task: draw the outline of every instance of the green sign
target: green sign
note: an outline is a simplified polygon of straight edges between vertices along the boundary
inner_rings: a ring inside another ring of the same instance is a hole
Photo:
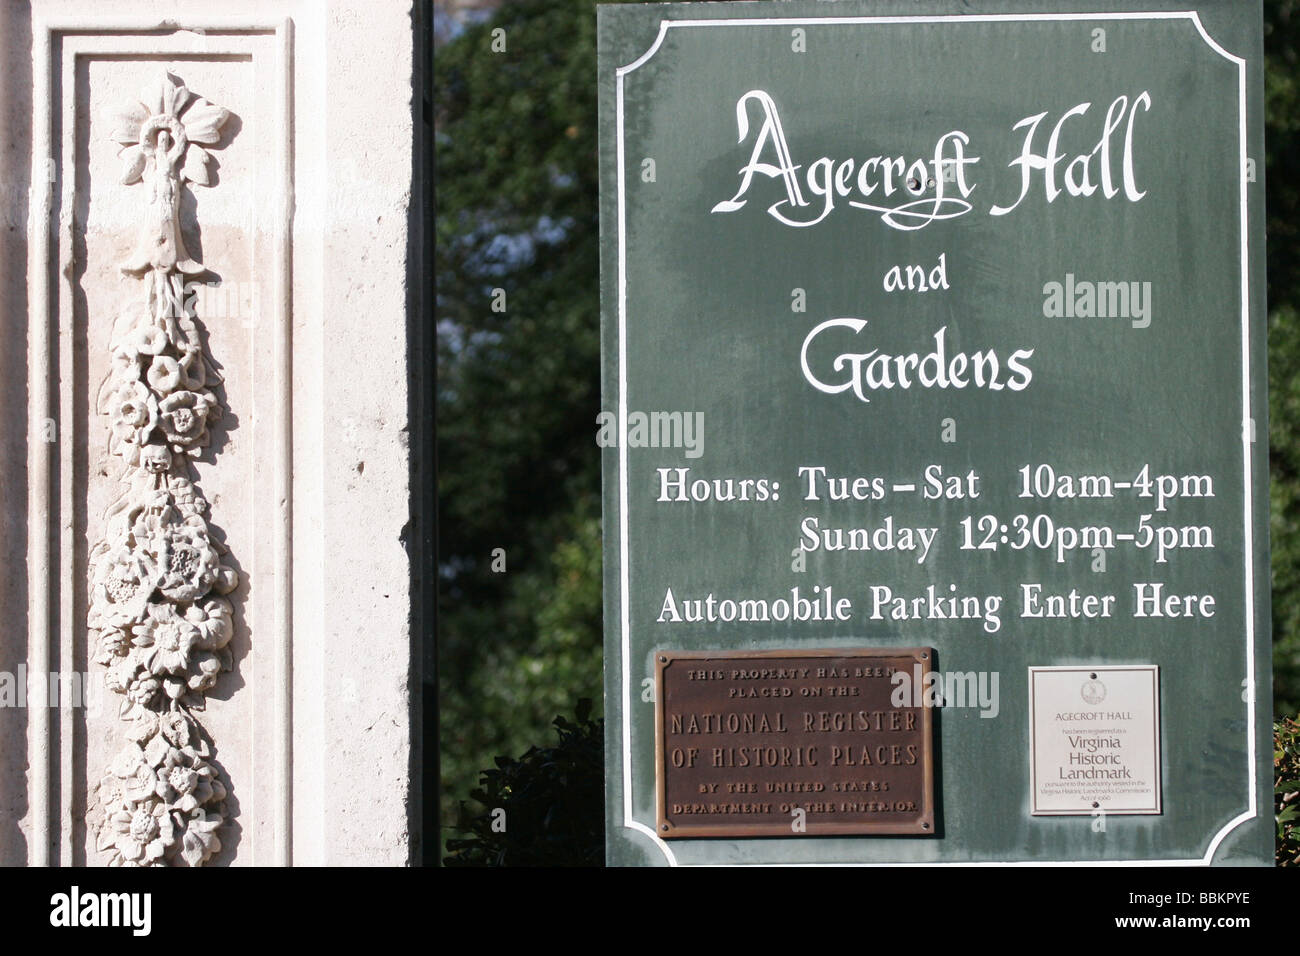
[[[1271,863],[1272,854],[1260,4],[1236,0],[1135,5],[1121,13],[1075,2],[844,2],[600,7],[603,342],[607,767],[607,857],[609,864],[1103,862]]]

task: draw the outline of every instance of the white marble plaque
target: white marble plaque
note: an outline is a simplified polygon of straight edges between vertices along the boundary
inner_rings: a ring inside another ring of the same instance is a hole
[[[1158,666],[1153,665],[1079,666],[1029,667],[1031,797],[1032,815],[1058,815],[1157,814],[1161,812]]]

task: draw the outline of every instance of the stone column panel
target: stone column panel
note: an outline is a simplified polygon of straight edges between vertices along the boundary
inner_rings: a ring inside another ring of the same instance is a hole
[[[3,13],[12,63],[31,47],[30,97],[9,74],[0,107],[11,134],[0,159],[8,228],[24,203],[25,247],[5,231],[0,268],[25,286],[6,292],[8,342],[28,340],[25,364],[16,348],[0,354],[4,449],[25,449],[25,473],[5,455],[0,548],[13,575],[0,586],[10,629],[0,637],[0,705],[6,673],[25,699],[0,708],[0,862],[67,865],[400,864],[410,862],[418,798],[412,779],[412,706],[419,680],[410,627],[407,316],[408,218],[412,184],[412,33],[409,3],[340,2],[174,3],[105,2],[35,1]]]

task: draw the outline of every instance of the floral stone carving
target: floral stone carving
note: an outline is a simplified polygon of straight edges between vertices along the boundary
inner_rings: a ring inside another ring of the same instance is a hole
[[[90,824],[100,851],[111,853],[110,865],[201,865],[219,850],[226,792],[195,713],[204,709],[205,695],[232,666],[233,611],[228,597],[239,581],[205,520],[208,504],[189,478],[190,460],[211,444],[210,427],[222,415],[221,380],[204,351],[194,317],[185,305],[185,279],[206,271],[186,250],[181,231],[180,200],[184,186],[211,186],[211,146],[216,146],[230,112],[190,92],[178,78],[166,73],[134,102],[107,116],[112,140],[121,145],[122,185],[144,187],[143,219],[137,249],[121,269],[144,283],[140,303],[120,316],[111,335],[112,367],[99,393],[99,411],[109,419],[108,451],[123,460],[122,493],[106,514],[106,535],[90,551],[88,616],[90,654],[107,669],[106,685],[123,698],[118,716],[127,724],[127,743],[101,780]]]

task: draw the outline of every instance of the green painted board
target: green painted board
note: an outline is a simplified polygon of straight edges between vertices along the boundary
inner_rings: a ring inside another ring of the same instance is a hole
[[[599,10],[607,763],[607,862],[617,865],[1182,861],[1267,864],[1272,860],[1262,113],[1262,25],[1257,1],[1125,4],[1123,14],[1078,2],[844,2],[601,6]],[[986,694],[935,709],[935,834],[659,838],[656,827],[655,653],[934,647],[937,675],[969,675]],[[1124,666],[1158,674],[1158,812],[1034,814],[1030,784],[1030,668]],[[812,620],[807,602],[830,590],[846,614]]]

